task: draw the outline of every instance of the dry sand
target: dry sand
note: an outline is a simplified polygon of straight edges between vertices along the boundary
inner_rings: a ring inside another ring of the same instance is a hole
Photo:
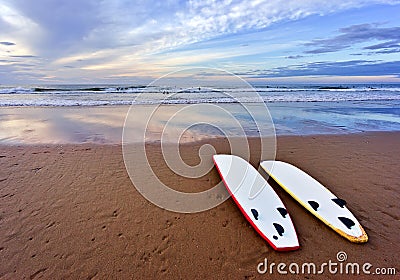
[[[290,136],[278,138],[277,159],[287,161],[300,167],[332,190],[335,194],[348,202],[348,206],[364,227],[369,237],[369,242],[361,245],[351,243],[338,235],[303,209],[277,186],[273,184],[289,211],[298,232],[301,247],[298,251],[283,253],[275,252],[252,228],[231,199],[211,210],[195,214],[178,214],[158,208],[141,196],[133,186],[125,169],[120,146],[88,144],[74,145],[52,145],[0,146],[0,279],[59,279],[63,278],[84,279],[236,279],[271,278],[269,274],[261,275],[256,271],[257,264],[267,258],[269,262],[301,263],[314,261],[317,265],[329,260],[336,261],[337,252],[346,251],[349,262],[370,262],[374,267],[394,267],[399,274],[400,228],[399,218],[400,182],[399,169],[400,147],[400,132],[347,135],[315,136]],[[156,173],[166,183],[187,191],[210,188],[221,180],[215,169],[200,179],[177,178],[165,165],[158,163]],[[180,152],[190,165],[198,162],[197,153],[200,143],[182,145]],[[207,140],[220,152],[228,152],[224,139]],[[160,155],[158,145],[148,145],[148,150],[156,162]],[[313,279],[312,275],[283,276],[283,278]],[[252,150],[257,154],[257,140],[252,140]],[[332,278],[327,270],[320,278]],[[257,166],[259,160],[256,155],[251,162]],[[381,277],[388,280],[394,276]]]

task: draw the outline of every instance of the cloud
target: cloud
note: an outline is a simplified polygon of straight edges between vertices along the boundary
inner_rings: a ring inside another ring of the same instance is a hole
[[[246,30],[261,30],[266,28],[277,22],[297,20],[312,15],[317,15],[321,16],[346,9],[381,3],[389,4],[400,3],[399,1],[364,1],[360,0],[340,1],[336,0],[328,1],[318,1],[314,0],[302,1],[293,0],[285,1],[284,6],[281,0],[252,1],[254,2],[241,1],[217,1],[191,0],[183,8],[175,12],[177,19],[171,26],[174,27],[175,31],[165,36],[163,42],[166,47],[175,46],[197,42],[226,34],[236,34]]]
[[[378,44],[365,47],[363,49],[373,50],[379,53],[400,52],[400,27],[379,27],[378,24],[360,24],[358,25],[354,25],[344,28],[339,29],[340,35],[331,38],[321,39],[316,39],[304,45],[306,46],[315,48],[311,50],[305,51],[305,53],[316,54],[335,52],[349,48],[356,44],[373,41],[376,40],[385,42]]]
[[[147,53],[189,44],[227,34],[233,34],[247,30],[259,30],[267,27],[274,23],[286,20],[294,20],[306,17],[310,15],[323,15],[351,8],[380,3],[392,4],[400,1],[378,0],[351,0],[347,1],[335,0],[326,1],[310,0],[306,1],[288,0],[283,5],[281,0],[263,0],[250,2],[234,0],[229,1],[193,0],[185,2],[179,1],[114,1],[78,0],[60,1],[38,0],[34,1],[14,0],[4,0],[9,10],[7,19],[18,15],[17,25],[31,31],[31,27],[26,28],[27,23],[34,24],[38,27],[35,33],[41,36],[40,40],[34,40],[32,46],[38,53],[45,52],[49,55],[58,56],[67,54],[71,55],[83,51],[130,46],[132,52],[139,52],[143,51]]]
[[[32,55],[10,55],[10,57],[15,58],[33,58],[37,56]]]
[[[0,0],[0,42],[14,42],[15,47],[7,49],[13,57],[25,58],[36,57],[40,73],[51,75],[65,75],[61,78],[78,79],[114,75],[142,70],[149,74],[154,69],[169,71],[174,64],[200,63],[218,60],[210,49],[205,49],[197,59],[195,49],[191,57],[177,58],[169,52],[212,40],[221,39],[246,33],[262,31],[278,23],[294,21],[314,15],[322,16],[356,8],[368,7],[375,4],[400,4],[400,1],[390,0],[309,0],[305,1],[291,0],[266,0],[250,1],[228,0],[223,1],[205,0],[175,1],[136,1],[116,0],[112,1],[82,0],[55,1],[47,0],[26,1],[22,0]],[[250,50],[233,53],[238,56],[246,52],[256,52],[253,45],[240,42]],[[288,59],[302,58],[298,55],[291,55]],[[390,48],[373,51],[388,51],[394,48]],[[175,55],[186,54],[178,51]]]
[[[395,53],[400,52],[400,34],[398,39],[397,39],[374,45],[366,47],[364,47],[364,49],[371,50],[375,51],[375,53],[383,53],[381,54]]]
[[[299,64],[282,67],[278,67],[268,70],[261,71],[261,70],[252,71],[245,73],[240,73],[252,78],[266,78],[283,77],[306,76],[377,76],[394,75],[400,77],[400,61],[383,62],[381,61],[357,60],[351,60],[353,61],[331,62],[315,62],[303,64]]]
[[[45,0],[31,1],[17,0],[9,1],[5,0],[8,9],[20,17],[19,22],[23,22],[30,23],[30,26],[25,26],[28,24],[21,24],[21,28],[29,30],[34,38],[30,38],[29,43],[30,47],[39,53],[45,51],[49,57],[54,53],[58,53],[66,51],[70,48],[74,48],[74,44],[79,43],[86,34],[97,25],[101,22],[96,20],[97,16],[96,5],[97,1],[90,0],[84,1],[73,0],[63,1],[53,1]],[[19,27],[15,25],[14,29]]]
[[[286,57],[288,59],[297,59],[305,57],[302,55],[291,55]]]
[[[0,45],[11,46],[16,45],[16,44],[12,42],[2,41],[1,43],[0,41]]]

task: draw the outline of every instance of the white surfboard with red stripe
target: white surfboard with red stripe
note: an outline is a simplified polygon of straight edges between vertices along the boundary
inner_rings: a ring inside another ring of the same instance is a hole
[[[253,166],[243,159],[237,156],[229,155],[214,155],[213,160],[227,189],[238,206],[246,218],[255,229],[275,250],[282,251],[287,251],[299,249],[299,243],[295,229],[291,219],[285,207],[279,197],[268,183]]]

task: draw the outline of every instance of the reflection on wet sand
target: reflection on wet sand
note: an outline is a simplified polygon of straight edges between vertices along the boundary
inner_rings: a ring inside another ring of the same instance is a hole
[[[64,143],[109,143],[116,144],[121,143],[124,124],[129,109],[133,112],[134,118],[129,118],[128,122],[130,141],[178,141],[183,142],[200,140],[209,137],[226,135],[233,136],[258,136],[259,129],[273,133],[274,128],[270,121],[268,112],[262,104],[251,104],[245,105],[253,111],[251,116],[241,104],[194,104],[190,105],[163,105],[155,107],[150,105],[122,106],[68,107],[0,107],[0,142],[11,144]],[[371,131],[400,131],[400,113],[395,108],[393,102],[380,101],[364,103],[350,102],[301,102],[291,103],[285,102],[267,104],[278,135],[338,134]],[[142,127],[146,127],[146,135],[141,134]],[[254,124],[253,117],[258,121],[258,126]]]
[[[0,108],[1,115],[0,128],[0,140],[4,143],[20,143],[24,144],[37,143],[82,143],[86,142],[107,143],[117,143],[121,141],[121,137],[123,121],[128,108],[124,107],[103,108],[101,107],[87,107],[83,108],[79,107],[24,107],[14,108],[10,107],[4,108]]]
[[[82,107],[21,107],[17,108],[7,107],[0,108],[1,115],[0,128],[0,140],[4,143],[84,143],[88,142],[103,143],[122,143],[122,133],[125,121],[127,122],[126,130],[129,130],[129,141],[138,142],[143,140],[148,141],[187,142],[199,140],[208,137],[225,135],[236,136],[253,135],[261,129],[255,125],[253,119],[268,118],[262,125],[270,128],[271,133],[273,133],[273,126],[263,104],[246,105],[254,111],[252,116],[239,104],[231,104],[225,108],[211,104],[193,104],[191,105],[177,105],[149,106],[145,105],[135,106],[131,108],[130,118],[126,119],[130,106]],[[141,133],[145,127],[145,134]],[[261,106],[264,110],[257,108]]]

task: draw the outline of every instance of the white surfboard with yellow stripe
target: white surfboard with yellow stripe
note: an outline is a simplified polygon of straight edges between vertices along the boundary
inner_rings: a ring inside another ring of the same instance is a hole
[[[320,183],[302,170],[288,163],[279,161],[264,161],[259,164],[267,173],[270,176],[298,202],[314,215],[339,234],[351,241],[357,243],[363,243],[368,241],[368,237],[363,228],[358,221],[346,206],[346,202],[337,197]]]

